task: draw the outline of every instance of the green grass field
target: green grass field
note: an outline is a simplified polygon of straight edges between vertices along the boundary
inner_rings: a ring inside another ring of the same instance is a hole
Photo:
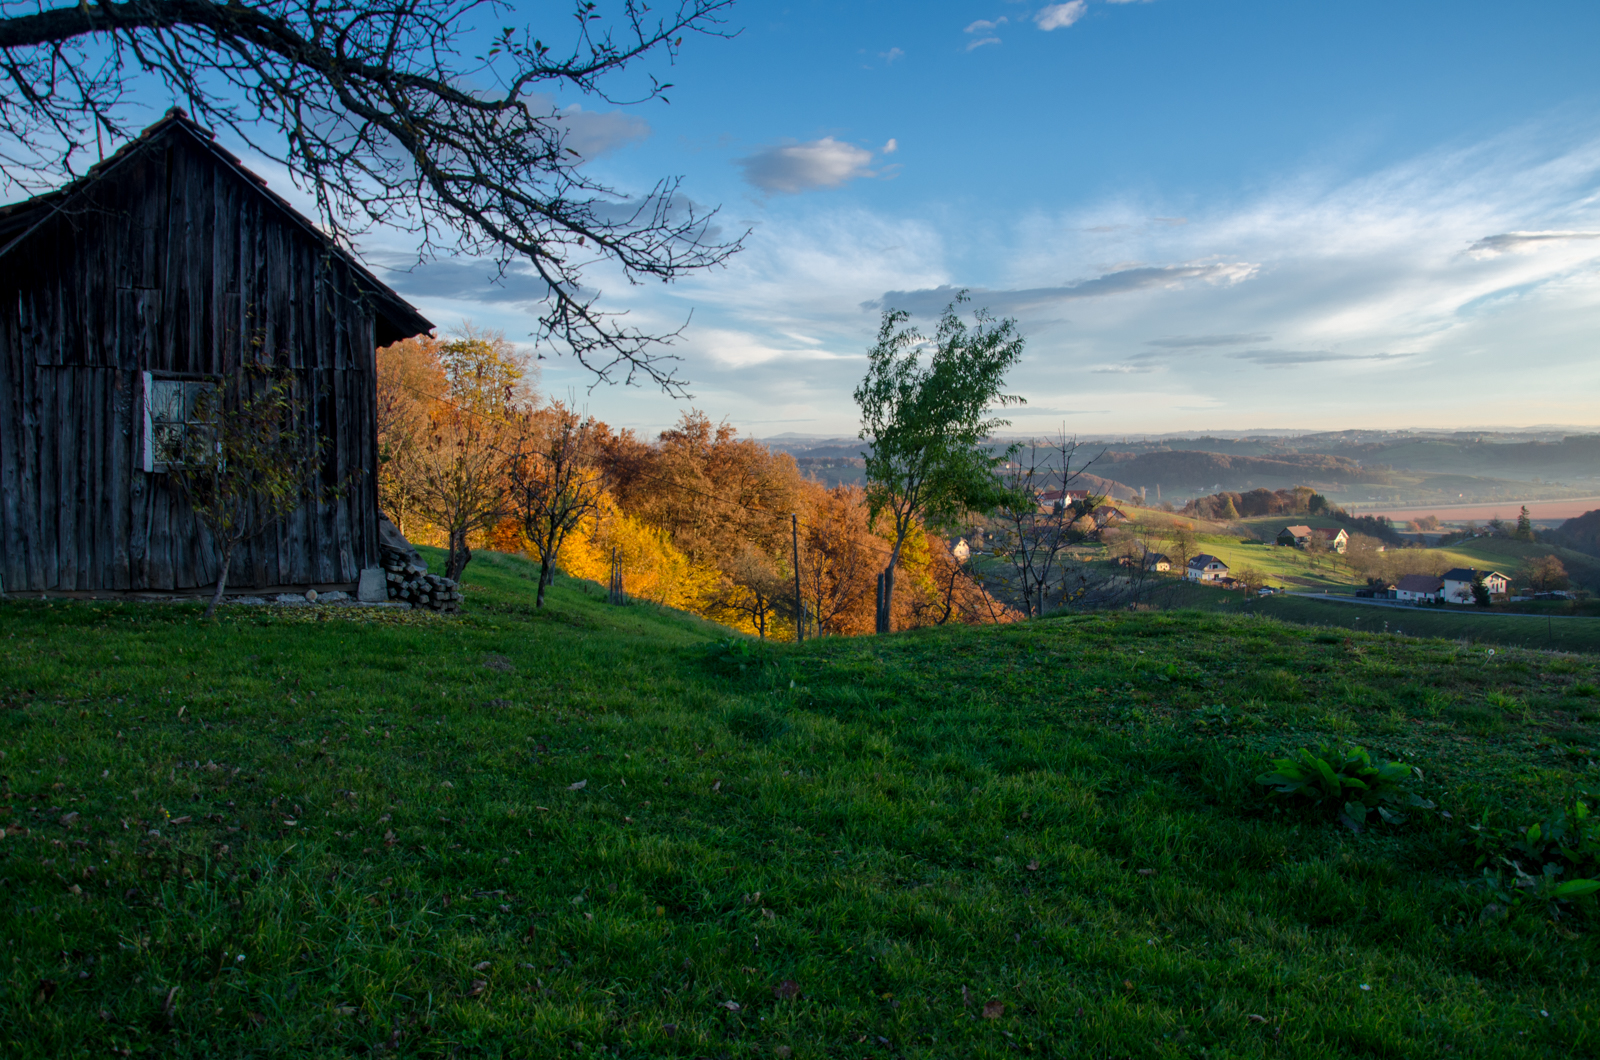
[[[1321,630],[1197,611],[1099,615],[778,647],[648,606],[607,607],[599,587],[559,580],[543,613],[531,608],[531,568],[518,559],[481,553],[468,570],[465,616],[235,608],[203,626],[194,607],[15,602],[0,605],[5,981],[0,990],[0,1037],[6,1057],[106,1056],[1113,1057],[1569,1057],[1600,1052],[1595,907],[1563,904],[1475,868],[1468,821],[1523,827],[1599,778],[1600,658]],[[1271,806],[1254,780],[1271,754],[1326,739],[1360,744],[1423,769],[1413,788],[1440,808],[1356,835],[1309,811]]]
[[[1354,631],[1404,634],[1413,637],[1441,638],[1475,644],[1582,653],[1600,652],[1600,617],[1482,612],[1469,607],[1423,607],[1383,608],[1354,603],[1288,595],[1251,599],[1240,593],[1196,586],[1185,588],[1165,606],[1188,607],[1224,614],[1252,614],[1297,625],[1340,628]]]

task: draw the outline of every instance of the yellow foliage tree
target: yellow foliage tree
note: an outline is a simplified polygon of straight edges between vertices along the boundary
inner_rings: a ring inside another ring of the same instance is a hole
[[[563,547],[560,558],[561,570],[570,577],[608,583],[614,548],[623,576],[624,590],[629,596],[702,615],[719,582],[721,574],[714,568],[697,566],[673,544],[667,531],[652,527],[623,512],[608,494],[601,497],[597,519],[572,532]],[[498,551],[532,553],[531,545],[515,521],[507,519],[494,528],[491,547]]]

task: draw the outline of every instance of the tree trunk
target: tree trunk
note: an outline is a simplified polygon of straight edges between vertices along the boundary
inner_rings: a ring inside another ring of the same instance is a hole
[[[536,598],[536,608],[542,608],[545,600],[546,587],[553,581],[553,573],[554,565],[548,551],[543,551],[541,557],[540,570]]]
[[[221,559],[219,575],[213,595],[202,618],[208,620],[214,617],[217,608],[224,593],[235,545],[231,544],[224,549]]]
[[[472,553],[467,544],[465,531],[452,530],[449,535],[449,551],[447,562],[446,577],[456,581],[460,580],[461,574],[465,567],[470,561]]]

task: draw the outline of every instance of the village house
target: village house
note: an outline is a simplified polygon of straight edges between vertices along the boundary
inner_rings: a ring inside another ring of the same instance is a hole
[[[1315,542],[1329,550],[1341,554],[1345,553],[1348,543],[1348,533],[1342,528],[1335,529],[1315,528],[1304,525],[1291,525],[1281,530],[1274,541],[1278,545],[1307,549]]]
[[[1127,514],[1117,507],[1106,505],[1094,509],[1093,517],[1098,527],[1103,527],[1120,522],[1128,522],[1129,518]]]
[[[1057,512],[1077,502],[1085,500],[1089,495],[1089,490],[1068,490],[1044,491],[1037,493],[1041,512]]]
[[[0,208],[0,576],[5,590],[90,595],[193,592],[216,583],[218,554],[167,473],[163,440],[187,429],[196,396],[253,367],[288,373],[305,402],[310,427],[325,440],[325,482],[349,484],[326,503],[308,502],[267,533],[239,547],[230,570],[230,588],[241,592],[353,590],[372,581],[383,595],[377,491],[375,348],[431,330],[433,325],[216,143],[211,134],[176,109],[72,183],[48,194]]]
[[[1202,583],[1219,583],[1229,576],[1230,568],[1219,558],[1209,554],[1199,554],[1189,561],[1186,572],[1186,579]]]
[[[1442,599],[1450,603],[1474,603],[1472,584],[1480,572],[1473,568],[1455,568],[1445,573],[1442,579]],[[1509,580],[1505,575],[1492,571],[1483,571],[1482,579],[1491,599],[1505,599],[1509,593]]]
[[[1394,600],[1406,602],[1435,602],[1439,600],[1444,584],[1442,579],[1428,575],[1413,574],[1402,576],[1395,584],[1392,594]]]
[[[1148,571],[1161,572],[1167,572],[1171,570],[1171,562],[1167,555],[1159,553],[1147,552],[1144,557],[1144,569]]]

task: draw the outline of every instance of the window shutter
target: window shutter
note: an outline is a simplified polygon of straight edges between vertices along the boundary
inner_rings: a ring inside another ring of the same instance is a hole
[[[153,387],[152,373],[145,370],[142,374],[142,393],[141,397],[142,413],[142,431],[141,464],[143,472],[150,473],[154,472],[154,452],[151,405],[151,394]]]

